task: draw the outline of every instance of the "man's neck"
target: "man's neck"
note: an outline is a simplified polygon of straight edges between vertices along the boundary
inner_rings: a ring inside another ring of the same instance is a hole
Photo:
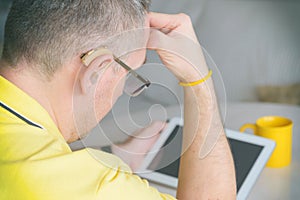
[[[72,136],[72,130],[68,130],[69,127],[73,127],[67,123],[72,123],[72,108],[67,107],[72,104],[66,101],[71,100],[70,94],[68,94],[64,91],[69,91],[65,88],[68,87],[66,77],[63,81],[60,76],[56,76],[50,81],[44,80],[38,76],[38,73],[33,72],[30,70],[23,70],[28,67],[23,66],[21,67],[16,67],[15,69],[6,67],[0,70],[0,75],[1,75],[38,102],[48,113],[58,128],[65,139],[67,141],[71,140]]]

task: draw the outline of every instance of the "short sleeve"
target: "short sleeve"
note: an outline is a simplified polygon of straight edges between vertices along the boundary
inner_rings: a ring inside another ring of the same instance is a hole
[[[147,181],[142,179],[138,176],[131,173],[112,169],[111,174],[108,175],[105,180],[101,181],[97,195],[98,199],[105,200],[115,200],[113,199],[120,200],[118,199],[127,200],[175,200],[175,198],[170,195],[160,193],[156,188],[150,187]]]
[[[117,157],[114,155],[89,149],[91,151],[93,151],[94,158],[96,158],[101,165],[106,167],[105,174],[101,174],[99,178],[99,183],[96,194],[97,198],[95,199],[104,200],[142,200],[175,200],[175,198],[170,195],[161,193],[155,188],[151,187],[147,181],[132,173],[129,167]]]

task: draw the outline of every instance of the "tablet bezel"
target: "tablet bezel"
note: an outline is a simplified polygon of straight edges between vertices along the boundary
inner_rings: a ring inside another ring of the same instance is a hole
[[[256,136],[251,134],[241,133],[233,130],[225,129],[226,134],[228,138],[260,146],[264,147],[263,148],[242,184],[239,190],[237,195],[237,199],[246,199],[257,179],[264,167],[272,153],[275,147],[275,142],[271,140]],[[172,132],[176,126],[183,126],[183,120],[180,118],[172,118],[169,123],[166,129],[162,132],[160,137],[152,148],[149,154],[146,156],[144,161],[137,173],[142,177],[147,179],[150,181],[168,186],[173,188],[177,188],[178,183],[178,179],[174,177],[158,172],[154,172],[148,169],[147,168],[155,157],[159,150],[163,145]]]
[[[177,125],[182,126],[183,126],[183,122],[182,118],[175,117],[170,120],[169,121],[165,129],[160,135],[160,136],[149,152],[148,152],[139,168],[138,172],[149,172],[149,170],[147,170],[147,168],[155,157],[170,135]]]

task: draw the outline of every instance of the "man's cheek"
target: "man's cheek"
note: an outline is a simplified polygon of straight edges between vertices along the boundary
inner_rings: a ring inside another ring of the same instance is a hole
[[[95,94],[94,99],[94,107],[96,115],[99,121],[99,117],[101,119],[109,112],[112,107],[113,103],[113,95],[114,91],[109,82],[108,82],[104,85],[99,85]]]

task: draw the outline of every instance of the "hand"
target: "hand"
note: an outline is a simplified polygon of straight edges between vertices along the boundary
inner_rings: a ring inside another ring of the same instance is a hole
[[[112,146],[112,153],[113,153],[118,156],[126,163],[130,166],[133,171],[134,171],[138,170],[148,152],[152,147],[155,143],[159,137],[161,132],[163,131],[166,125],[166,122],[159,121],[155,121],[147,127],[144,128],[137,131],[127,140],[124,143],[115,145]]]
[[[156,50],[161,59],[163,63],[180,81],[187,82],[191,82],[196,81],[202,78],[207,75],[208,71],[204,56],[203,57],[202,49],[197,39],[190,17],[184,14],[170,15],[166,14],[154,13],[153,12],[148,14],[151,29],[148,44],[148,49]]]

